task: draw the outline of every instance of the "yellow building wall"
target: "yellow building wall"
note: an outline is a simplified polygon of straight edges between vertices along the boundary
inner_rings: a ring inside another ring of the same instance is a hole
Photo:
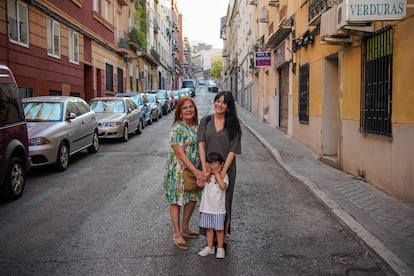
[[[349,120],[360,121],[361,88],[361,47],[344,47],[342,53],[342,62],[343,66],[339,69],[342,70],[341,82],[341,86],[342,94],[340,106],[341,106],[341,111],[340,118],[344,120]]]
[[[413,83],[414,71],[414,54],[412,50],[414,39],[414,17],[412,16],[402,23],[396,24],[394,31],[394,40],[395,42],[393,60],[393,107],[392,122],[402,124],[414,124],[414,87]]]

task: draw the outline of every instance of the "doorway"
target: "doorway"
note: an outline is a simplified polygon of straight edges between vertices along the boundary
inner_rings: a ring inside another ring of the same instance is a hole
[[[330,164],[336,167],[338,166],[338,159],[339,133],[340,128],[339,113],[339,70],[338,53],[325,58],[323,68],[323,95],[322,118],[322,146],[321,150],[322,154],[322,158]]]
[[[287,132],[288,124],[288,105],[289,83],[289,64],[285,65],[279,69],[279,129],[286,133]]]

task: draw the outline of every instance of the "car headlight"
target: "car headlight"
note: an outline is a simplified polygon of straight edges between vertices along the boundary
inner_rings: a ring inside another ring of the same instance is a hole
[[[103,127],[113,127],[118,126],[122,124],[121,122],[104,122],[103,125]]]
[[[30,146],[42,145],[47,144],[51,142],[45,137],[37,137],[29,139],[29,146]]]

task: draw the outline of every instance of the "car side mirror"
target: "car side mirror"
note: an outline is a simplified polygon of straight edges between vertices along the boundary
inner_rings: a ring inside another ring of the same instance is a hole
[[[74,119],[78,116],[74,113],[72,112],[70,112],[67,117],[67,121],[68,119],[69,121]]]

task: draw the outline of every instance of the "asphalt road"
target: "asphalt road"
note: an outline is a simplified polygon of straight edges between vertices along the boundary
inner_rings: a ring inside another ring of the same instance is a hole
[[[144,129],[142,134],[131,137],[127,143],[112,141],[102,142],[99,152],[92,155],[82,152],[71,159],[69,167],[65,172],[57,173],[46,167],[30,172],[24,196],[16,202],[0,202],[0,275],[264,275],[391,275],[388,268],[366,250],[307,191],[279,165],[259,142],[243,127],[242,154],[237,157],[238,171],[233,206],[232,232],[225,260],[216,260],[213,255],[201,258],[197,254],[204,244],[204,238],[189,240],[191,248],[185,251],[175,247],[172,242],[172,228],[170,223],[168,207],[162,200],[162,177],[168,151],[168,134],[173,118],[172,113]],[[205,91],[200,91],[196,98],[200,117],[213,112],[213,94]],[[192,222],[192,228],[197,229],[199,215],[195,211]]]

